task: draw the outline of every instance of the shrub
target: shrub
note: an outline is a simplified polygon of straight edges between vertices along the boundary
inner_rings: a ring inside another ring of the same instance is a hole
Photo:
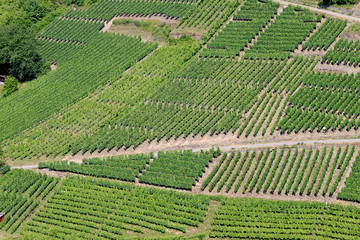
[[[1,174],[4,175],[9,171],[10,171],[10,166],[8,165],[6,165],[2,167],[1,170]]]
[[[16,78],[12,77],[7,77],[9,78],[6,78],[3,89],[2,90],[3,96],[5,97],[17,91],[18,89],[17,84],[18,86],[18,80]]]

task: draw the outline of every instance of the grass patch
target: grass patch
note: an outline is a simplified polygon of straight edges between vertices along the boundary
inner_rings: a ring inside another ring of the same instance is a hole
[[[117,26],[122,25],[128,25],[132,23],[133,22],[129,19],[115,19],[113,22],[113,24]]]
[[[347,33],[352,33],[359,34],[360,36],[360,22],[357,22],[353,24],[348,27],[345,31]]]
[[[157,36],[164,39],[168,37],[172,29],[166,24],[155,20],[146,21],[144,20],[140,20],[138,21],[134,21],[134,24],[140,29],[144,31],[150,32],[152,35]]]
[[[171,26],[167,24],[157,20],[141,20],[121,19],[115,19],[113,22],[114,27],[120,29],[122,29],[122,31],[128,31],[132,34],[148,38],[150,34],[153,37],[149,37],[154,41],[167,42],[168,40],[169,35],[172,30]]]

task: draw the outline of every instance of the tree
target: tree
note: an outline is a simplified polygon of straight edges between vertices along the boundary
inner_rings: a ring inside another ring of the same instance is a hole
[[[37,51],[37,41],[35,38],[35,33],[29,22],[23,19],[16,19],[8,24],[0,25],[0,73],[14,76],[21,81],[32,79],[37,77],[41,70],[43,63],[40,56]]]
[[[32,20],[36,21],[44,17],[46,12],[45,11],[42,7],[38,1],[34,0],[28,0],[25,5],[24,9],[26,13],[27,16]]]
[[[18,89],[18,80],[15,78],[11,76],[5,79],[5,81],[4,86],[2,90],[3,96],[5,97],[17,91]],[[0,156],[1,158],[1,154]]]

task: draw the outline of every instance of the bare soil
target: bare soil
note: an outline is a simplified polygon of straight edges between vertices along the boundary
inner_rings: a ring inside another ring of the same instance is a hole
[[[55,71],[57,68],[57,63],[51,63],[50,67],[51,71]]]
[[[354,41],[360,40],[360,35],[355,33],[350,33],[345,31],[340,35],[343,39],[350,40],[356,40]]]
[[[318,62],[315,67],[314,70],[315,71],[321,72],[340,73],[346,73],[351,74],[351,73],[355,74],[360,73],[360,68],[358,67],[351,66],[342,64],[333,64],[335,65],[324,63]]]
[[[257,148],[264,149],[270,146],[289,145],[300,145],[304,144],[309,145],[322,145],[320,146],[331,144],[337,145],[343,142],[351,144],[353,142],[357,144],[357,140],[351,140],[354,139],[358,139],[360,135],[360,129],[357,130],[328,132],[318,132],[316,131],[312,133],[308,132],[300,132],[296,134],[280,134],[279,132],[275,132],[273,136],[256,137],[250,136],[246,138],[243,135],[237,138],[237,133],[232,134],[231,132],[227,134],[222,133],[218,135],[214,134],[212,137],[208,132],[203,138],[199,135],[194,137],[190,135],[186,139],[180,136],[177,140],[171,139],[168,141],[162,140],[158,143],[155,139],[152,143],[145,142],[135,149],[131,148],[126,150],[122,148],[117,151],[114,149],[109,150],[105,149],[99,153],[97,151],[91,154],[88,152],[84,154],[78,152],[75,156],[68,155],[63,159],[72,161],[77,160],[81,160],[85,158],[114,156],[117,155],[123,155],[164,151],[175,150],[192,149],[195,151],[200,151],[200,149],[207,149],[218,146],[223,148],[223,151],[231,151],[232,149],[251,148]],[[341,140],[338,142],[330,143],[315,143],[318,141],[336,140]]]

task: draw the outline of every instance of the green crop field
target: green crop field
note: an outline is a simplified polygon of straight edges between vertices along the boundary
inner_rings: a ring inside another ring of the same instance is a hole
[[[112,239],[289,239],[360,239],[360,128],[360,35],[353,30],[360,18],[283,2],[263,0],[95,0],[69,4],[60,11],[52,12],[53,17],[37,24],[34,45],[44,64],[41,74],[33,80],[23,83],[10,94],[5,94],[10,74],[2,72],[8,65],[0,59],[0,77],[5,79],[0,98],[0,239]],[[7,13],[0,17],[0,25],[5,21],[10,2],[1,7]],[[46,6],[28,2],[25,8],[29,17],[30,7]],[[0,57],[11,51],[0,43]],[[150,25],[151,29],[137,27]],[[38,15],[31,18],[34,24]],[[11,62],[19,58],[14,55]]]

